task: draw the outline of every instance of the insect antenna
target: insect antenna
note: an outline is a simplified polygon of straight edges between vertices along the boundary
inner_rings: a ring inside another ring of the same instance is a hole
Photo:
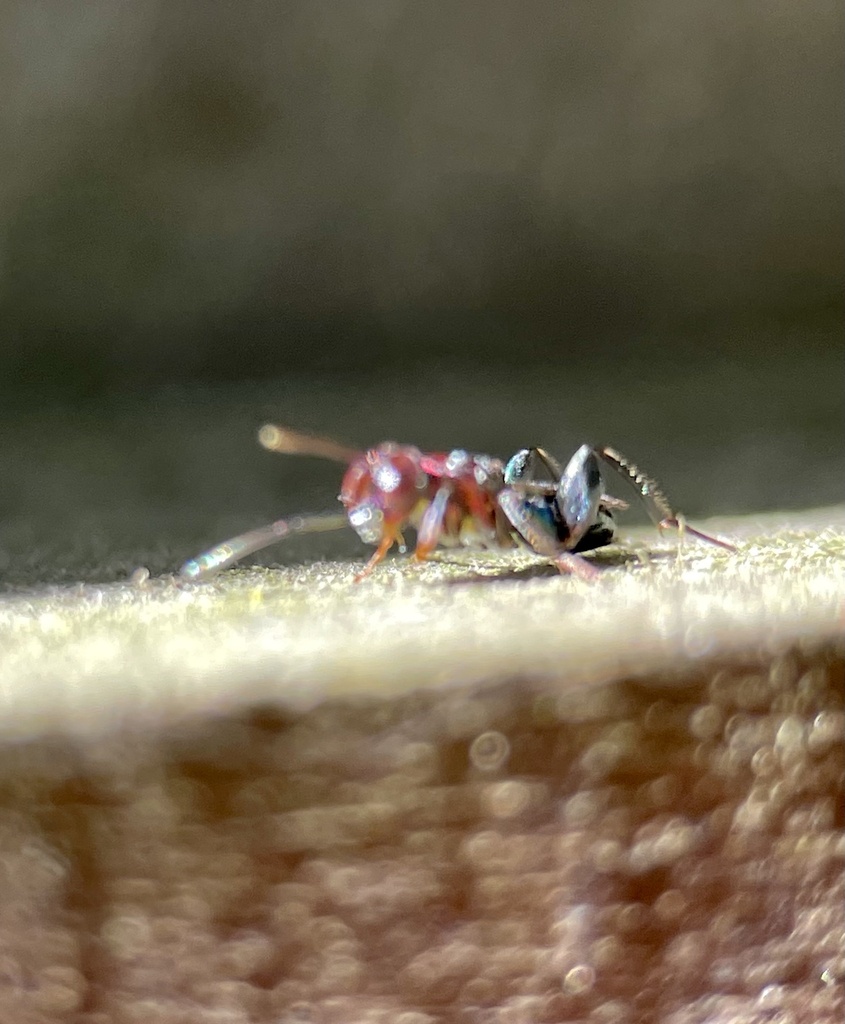
[[[349,522],[345,514],[330,513],[321,515],[295,516],[288,519],[281,519],[262,527],[249,531],[217,545],[206,552],[185,562],[180,569],[180,576],[191,581],[205,579],[237,562],[243,558],[290,536],[300,534],[334,531],[346,527]]]
[[[314,456],[343,463],[349,463],[360,454],[358,450],[330,439],[297,431],[289,428],[267,423],[258,430],[258,442],[267,450],[284,454]]]

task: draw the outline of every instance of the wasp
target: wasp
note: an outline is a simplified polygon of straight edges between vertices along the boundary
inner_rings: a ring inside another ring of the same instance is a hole
[[[613,448],[582,445],[564,467],[542,447],[524,448],[506,462],[495,457],[458,450],[428,453],[410,445],[384,442],[363,452],[335,441],[268,423],[259,430],[258,440],[265,449],[279,453],[320,457],[346,464],[339,497],[345,513],[290,516],[235,537],[184,563],[179,574],[190,581],[204,579],[251,554],[295,534],[331,531],[351,525],[363,542],[375,546],[375,552],[354,579],[366,578],[395,545],[405,550],[403,531],[410,526],[416,530],[415,560],[425,561],[437,546],[470,545],[505,549],[521,543],[550,560],[559,570],[591,581],[601,571],[582,554],[612,543],[615,531],[614,512],[627,508],[628,503],[605,493],[602,469],[610,469],[633,485],[639,498],[658,529],[672,529],[733,552],[733,544],[690,527],[681,514],[675,512],[656,483]]]

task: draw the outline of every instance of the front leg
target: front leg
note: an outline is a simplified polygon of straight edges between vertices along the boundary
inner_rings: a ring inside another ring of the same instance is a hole
[[[389,522],[385,520],[381,536],[376,550],[362,569],[354,576],[353,580],[356,584],[369,576],[380,562],[384,560],[390,550],[400,537],[402,521]]]

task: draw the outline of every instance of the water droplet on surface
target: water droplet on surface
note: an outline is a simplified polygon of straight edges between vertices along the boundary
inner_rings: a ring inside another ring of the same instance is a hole
[[[488,731],[476,737],[471,746],[469,753],[470,759],[475,767],[482,771],[491,772],[499,770],[505,763],[510,753],[510,744],[507,738],[501,733],[497,731]]]

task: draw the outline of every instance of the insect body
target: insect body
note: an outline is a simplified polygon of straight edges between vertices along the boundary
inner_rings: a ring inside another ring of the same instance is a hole
[[[361,539],[378,547],[363,573],[369,572],[397,542],[404,545],[401,532],[407,523],[417,530],[415,557],[422,561],[439,545],[460,543],[490,545],[507,543],[507,529],[496,529],[503,525],[496,499],[503,486],[503,466],[500,460],[459,450],[446,453],[424,453],[413,447],[387,442],[353,459],[343,479],[340,500],[346,509],[349,521]]]
[[[489,547],[511,547],[519,540],[554,562],[560,570],[591,579],[600,571],[579,553],[609,544],[614,536],[613,513],[628,504],[603,493],[602,464],[631,481],[650,516],[660,528],[670,527],[732,551],[734,546],[687,526],[654,483],[613,449],[581,446],[564,469],[543,448],[522,449],[505,464],[497,458],[456,449],[448,453],[424,453],[415,447],[387,442],[362,452],[331,441],[268,424],[259,430],[259,440],[266,449],[289,454],[308,454],[347,463],[339,497],[346,513],[295,517],[280,520],[221,544],[181,566],[183,578],[202,579],[291,534],[334,530],[350,524],[362,540],[377,548],[356,579],[366,577],[396,543],[404,549],[403,529],[411,525],[417,532],[414,557],[424,561],[438,545],[471,544]]]

